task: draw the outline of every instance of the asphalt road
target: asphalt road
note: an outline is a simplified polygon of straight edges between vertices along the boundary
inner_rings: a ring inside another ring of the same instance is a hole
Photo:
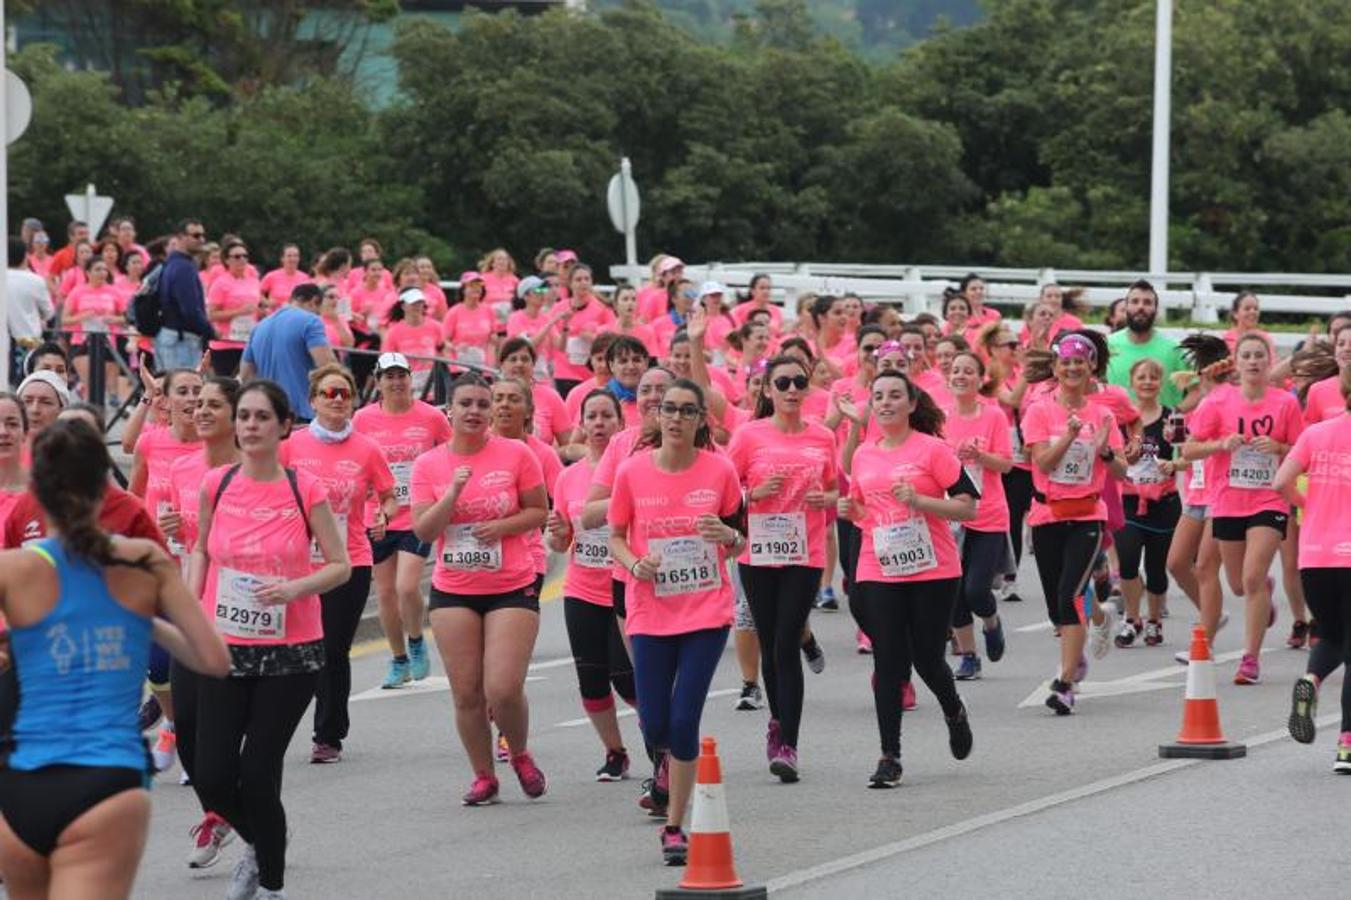
[[[1010,897],[1274,896],[1345,897],[1346,827],[1351,824],[1351,779],[1331,775],[1340,674],[1325,686],[1324,724],[1315,747],[1296,745],[1284,733],[1291,683],[1303,671],[1305,653],[1283,648],[1290,620],[1284,605],[1263,657],[1263,684],[1232,686],[1240,630],[1237,620],[1217,637],[1220,713],[1229,738],[1253,742],[1247,759],[1193,764],[1159,761],[1156,746],[1178,732],[1185,672],[1172,655],[1188,645],[1191,616],[1181,595],[1174,596],[1163,647],[1116,650],[1092,668],[1076,715],[1058,719],[1040,703],[1057,653],[1027,560],[1021,585],[1027,603],[1002,605],[1010,646],[1003,662],[985,665],[984,679],[959,686],[971,714],[976,750],[965,763],[951,760],[937,704],[921,685],[918,710],[904,719],[905,785],[894,791],[865,788],[878,756],[867,658],[855,654],[849,614],[813,614],[813,625],[829,657],[824,675],[808,674],[799,784],[783,786],[767,772],[764,753],[765,712],[733,711],[739,679],[730,645],[706,706],[702,732],[719,740],[739,873],[787,897],[955,896],[968,892]],[[661,866],[656,825],[636,805],[639,777],[616,785],[593,782],[604,754],[580,707],[559,602],[546,602],[528,692],[532,708],[531,748],[550,781],[546,797],[528,802],[505,769],[502,804],[474,810],[458,805],[471,774],[453,729],[450,700],[435,657],[432,679],[415,690],[379,691],[387,652],[377,643],[358,646],[354,668],[353,732],[340,765],[309,766],[308,718],[288,752],[284,794],[292,835],[286,890],[292,898],[640,898],[677,883],[681,872]],[[153,829],[135,893],[146,898],[222,897],[240,847],[228,846],[219,865],[196,874],[187,870],[188,830],[200,814],[191,790],[177,785],[177,770],[162,775],[154,795]],[[621,720],[630,749],[642,747],[633,716]]]

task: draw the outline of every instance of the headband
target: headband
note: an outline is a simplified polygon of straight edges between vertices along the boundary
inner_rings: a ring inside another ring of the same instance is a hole
[[[1081,359],[1086,361],[1091,365],[1095,365],[1097,361],[1097,349],[1091,340],[1081,335],[1071,334],[1060,339],[1052,348],[1056,356],[1061,359]]]
[[[879,359],[889,353],[905,349],[901,342],[894,340],[888,340],[881,343],[872,354],[874,359]]]

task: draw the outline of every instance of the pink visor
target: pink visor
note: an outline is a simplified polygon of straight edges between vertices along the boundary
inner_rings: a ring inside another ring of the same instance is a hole
[[[476,271],[467,271],[460,274],[459,281],[462,288],[467,285],[474,282],[481,282],[484,280],[482,274]]]
[[[1091,364],[1095,364],[1097,360],[1097,351],[1092,341],[1080,335],[1070,334],[1057,341],[1053,348],[1057,357],[1061,359],[1082,359]]]
[[[566,249],[556,251],[555,256],[557,261],[561,264],[569,262],[573,262],[578,260],[578,256],[575,251]]]

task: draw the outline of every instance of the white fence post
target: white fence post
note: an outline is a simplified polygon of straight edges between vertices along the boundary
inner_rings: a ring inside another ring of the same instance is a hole
[[[1219,319],[1217,308],[1213,296],[1214,290],[1210,273],[1198,273],[1192,285],[1193,295],[1192,316],[1195,321],[1203,323],[1217,323]]]
[[[924,293],[912,291],[906,295],[905,308],[906,314],[912,316],[927,311],[927,298]],[[910,266],[905,269],[904,281],[919,283],[923,281],[922,270],[917,266]]]

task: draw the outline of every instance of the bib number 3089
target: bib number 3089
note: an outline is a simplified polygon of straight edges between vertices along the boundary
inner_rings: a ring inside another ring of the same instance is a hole
[[[500,541],[481,541],[472,534],[475,523],[451,525],[445,533],[442,560],[446,567],[466,571],[480,571],[487,572],[500,570],[502,563],[502,550]]]

